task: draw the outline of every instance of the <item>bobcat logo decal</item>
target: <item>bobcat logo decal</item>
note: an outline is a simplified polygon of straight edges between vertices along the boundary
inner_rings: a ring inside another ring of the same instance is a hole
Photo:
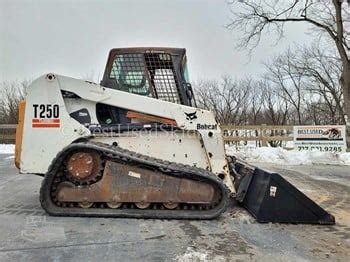
[[[186,119],[188,120],[192,120],[197,119],[197,115],[196,114],[197,112],[196,111],[192,113],[186,113],[185,111]]]

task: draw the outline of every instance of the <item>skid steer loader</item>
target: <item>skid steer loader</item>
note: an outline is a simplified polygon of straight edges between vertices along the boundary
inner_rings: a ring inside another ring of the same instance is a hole
[[[224,144],[220,127],[211,112],[197,108],[195,98],[188,77],[185,49],[175,48],[119,48],[110,51],[101,85],[50,73],[35,80],[28,89],[26,99],[19,106],[19,122],[16,133],[16,153],[15,162],[21,173],[37,174],[44,177],[40,192],[41,205],[50,215],[65,216],[90,216],[183,219],[214,219],[226,210],[232,197],[261,222],[280,222],[334,224],[333,217],[277,174],[267,172],[225,155]]]

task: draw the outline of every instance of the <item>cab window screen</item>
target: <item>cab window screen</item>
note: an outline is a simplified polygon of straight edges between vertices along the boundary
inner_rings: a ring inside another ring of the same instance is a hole
[[[175,79],[173,72],[169,69],[157,69],[155,70],[154,79],[154,85],[159,99],[168,101],[176,103],[180,103],[179,95],[178,94],[177,87]]]
[[[149,83],[145,75],[145,66],[143,56],[142,54],[120,54],[122,55],[117,55],[113,63],[113,66],[111,71],[110,78],[114,78],[116,81],[120,90],[126,91],[128,92],[147,96],[150,95]]]
[[[181,103],[180,99],[178,87],[178,81],[177,81],[171,55],[167,53],[145,53],[145,59],[148,71],[150,75],[152,84],[157,98],[163,100],[175,103]]]
[[[117,84],[117,88],[124,91],[141,95],[150,96],[163,100],[175,103],[181,103],[178,87],[178,81],[177,81],[171,55],[166,53],[152,52],[148,53],[140,53],[120,54],[115,57],[110,75],[110,78],[115,79]]]

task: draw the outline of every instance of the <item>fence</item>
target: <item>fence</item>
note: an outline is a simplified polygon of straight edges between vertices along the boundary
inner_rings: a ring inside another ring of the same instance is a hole
[[[15,142],[15,130],[17,125],[15,124],[1,124],[0,127],[0,144],[14,144]]]
[[[238,126],[228,125],[224,125],[220,127],[223,131],[223,134],[225,143],[230,144],[234,144],[238,145],[241,143],[246,144],[250,141],[255,141],[257,146],[265,146],[269,143],[276,146],[280,146],[288,141],[293,141],[293,126],[287,125],[283,126],[267,125],[248,125]],[[16,124],[0,124],[0,143],[15,143],[15,132]],[[350,144],[350,137],[348,137],[348,144]]]
[[[292,134],[293,126],[273,126],[263,125],[231,126],[226,126],[221,126],[224,136],[224,141],[227,143],[237,143],[241,141],[256,141],[262,145],[266,145],[267,142],[289,141],[293,140]],[[0,143],[15,143],[15,132],[16,124],[2,124],[0,127]]]
[[[265,146],[269,143],[278,146],[280,146],[288,141],[293,141],[293,126],[285,125],[286,126],[266,125],[244,125],[240,126],[224,125],[220,127],[223,131],[224,139],[225,143],[238,145],[242,143],[246,144],[250,141],[255,141],[257,146]]]

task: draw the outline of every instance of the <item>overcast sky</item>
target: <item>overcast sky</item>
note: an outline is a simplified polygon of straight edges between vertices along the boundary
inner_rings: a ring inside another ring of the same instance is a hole
[[[237,78],[261,73],[261,62],[286,48],[291,44],[309,42],[310,38],[305,35],[306,27],[300,24],[287,27],[287,36],[276,46],[267,38],[263,39],[261,44],[255,51],[250,61],[246,51],[236,49],[237,33],[228,31],[225,26],[230,20],[231,15],[226,0],[139,0],[132,1],[110,0],[0,0],[0,82],[27,79],[34,79],[43,74],[51,72],[79,78],[102,75],[109,50],[116,47],[155,46],[186,47],[189,62],[190,76],[192,80],[218,78],[223,75],[231,75]]]

